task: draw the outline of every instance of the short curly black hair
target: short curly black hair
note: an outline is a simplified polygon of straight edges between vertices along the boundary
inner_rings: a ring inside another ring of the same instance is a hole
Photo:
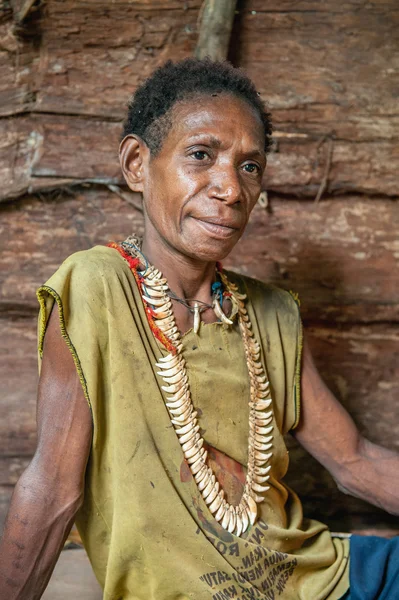
[[[208,94],[226,92],[234,95],[244,100],[257,111],[263,124],[265,135],[265,151],[270,150],[272,129],[271,118],[252,81],[239,69],[235,68],[226,61],[213,61],[208,58],[202,59],[189,58],[174,63],[170,60],[156,70],[136,91],[128,105],[128,114],[124,126],[122,138],[130,134],[136,134],[144,140],[154,156],[158,153],[172,125],[171,110],[176,102],[186,100],[198,94]]]

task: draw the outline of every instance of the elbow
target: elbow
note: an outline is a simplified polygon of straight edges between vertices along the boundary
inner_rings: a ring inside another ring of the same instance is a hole
[[[73,486],[68,487],[68,489],[65,484],[61,486],[55,485],[50,487],[47,491],[45,498],[45,504],[51,511],[55,517],[61,519],[66,522],[74,520],[76,514],[82,506],[84,497],[83,489],[79,487]]]
[[[356,496],[350,488],[351,480],[347,481],[344,481],[344,478],[334,478],[334,480],[339,491],[344,494],[352,496]]]
[[[378,446],[360,435],[354,452],[345,460],[333,475],[338,488],[343,493],[359,498],[376,506],[395,516],[399,515],[399,487],[397,477],[397,471],[399,464],[399,454]]]
[[[73,519],[83,503],[84,497],[84,486],[68,481],[61,481],[56,478],[50,478],[30,465],[22,475],[17,483],[15,487],[14,496],[20,502],[31,505],[35,508],[36,512],[40,506],[40,512],[50,515],[55,519],[61,519],[65,521]]]
[[[357,432],[357,436],[352,442],[345,455],[342,456],[340,461],[330,471],[339,490],[344,494],[358,497],[360,480],[360,476],[363,472],[364,466],[364,455],[365,457],[364,447],[367,440],[364,438]]]
[[[76,514],[82,506],[84,498],[83,490],[79,488],[73,488],[61,494],[59,491],[55,491],[55,496],[53,500],[54,504],[59,507],[65,514],[71,518],[74,518]]]

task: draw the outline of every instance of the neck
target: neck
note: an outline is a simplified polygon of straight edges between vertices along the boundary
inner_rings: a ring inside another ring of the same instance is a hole
[[[216,262],[202,262],[181,254],[171,247],[158,237],[153,237],[145,233],[143,238],[142,251],[152,265],[161,271],[168,281],[169,289],[182,299],[194,299],[209,303],[211,302],[211,285],[215,278]]]

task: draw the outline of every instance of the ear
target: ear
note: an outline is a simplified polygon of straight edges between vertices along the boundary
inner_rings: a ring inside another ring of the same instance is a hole
[[[125,179],[130,189],[136,192],[143,192],[143,184],[145,172],[145,168],[149,158],[149,149],[145,142],[138,136],[132,134],[125,137],[122,141],[119,148],[119,156],[121,168]]]

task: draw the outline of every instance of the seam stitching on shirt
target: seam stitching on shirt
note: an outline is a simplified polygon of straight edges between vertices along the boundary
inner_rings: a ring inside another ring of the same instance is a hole
[[[38,343],[38,349],[41,360],[43,357],[43,350],[44,338],[47,327],[47,324],[45,312],[45,301],[44,296],[46,292],[53,297],[57,304],[59,312],[59,318],[60,322],[61,334],[65,341],[72,355],[83,391],[93,417],[92,406],[87,388],[87,384],[79,358],[75,348],[66,330],[63,306],[61,298],[55,290],[48,286],[44,285],[38,289],[36,293],[40,306],[40,327]]]
[[[296,417],[292,429],[294,429],[298,426],[300,418],[301,406],[301,364],[303,345],[303,328],[301,320],[299,316],[299,328],[298,339],[297,356],[295,372],[294,395],[295,393],[295,413]]]

